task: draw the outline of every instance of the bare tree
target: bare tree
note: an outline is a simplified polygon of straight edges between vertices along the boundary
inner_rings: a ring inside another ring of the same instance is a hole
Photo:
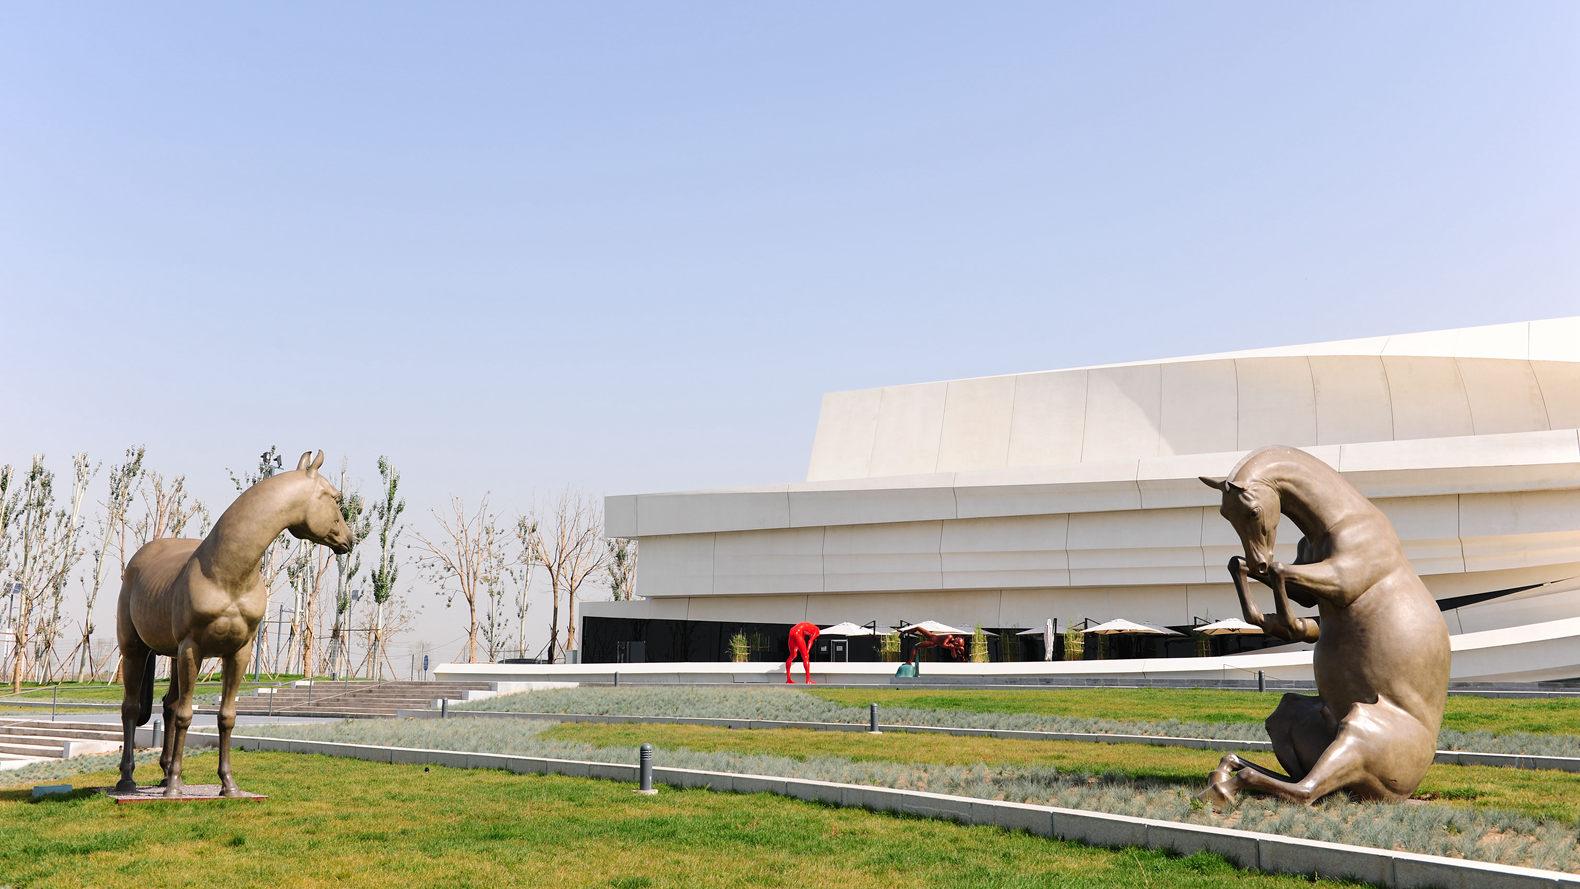
[[[632,538],[610,538],[606,541],[608,549],[607,569],[611,596],[614,601],[627,601],[635,598],[634,592],[637,566],[637,541]]]
[[[480,629],[489,663],[496,663],[504,650],[509,638],[509,615],[501,611],[507,591],[506,579],[511,573],[502,566],[502,570],[494,574],[491,582],[485,583],[487,599],[486,609]]]
[[[132,528],[138,546],[167,537],[177,537],[184,533],[188,524],[196,517],[200,517],[201,524],[205,529],[208,523],[206,506],[191,497],[185,489],[185,475],[168,478],[155,470],[145,470],[146,486],[143,490],[144,513]]]
[[[509,575],[517,586],[517,594],[515,606],[517,622],[517,657],[526,658],[526,619],[529,608],[528,596],[533,564],[529,558],[524,557],[518,567],[510,569]]]
[[[546,516],[535,511],[517,522],[517,535],[522,544],[524,561],[543,567],[550,579],[552,598],[550,637],[550,662],[560,661],[567,651],[576,650],[575,604],[578,591],[587,579],[605,566],[610,557],[609,550],[603,543],[601,510],[595,501],[567,486]],[[564,645],[560,644],[560,614],[562,598],[567,607]]]
[[[37,656],[44,681],[52,681],[55,671],[56,648],[64,628],[63,608],[67,583],[70,574],[83,552],[77,548],[76,537],[81,518],[81,506],[87,487],[97,468],[83,452],[73,456],[73,483],[70,514],[63,527],[56,531],[63,537],[56,542],[55,554],[56,562],[52,567],[52,580],[48,588],[48,610],[41,615],[36,636]]]
[[[13,620],[12,683],[13,693],[19,693],[24,677],[31,674],[33,665],[33,636],[47,627],[42,608],[45,595],[54,588],[62,571],[69,570],[71,563],[71,527],[76,518],[61,510],[56,512],[53,488],[54,474],[43,466],[43,455],[35,455],[20,492],[19,510],[14,521],[19,521],[20,561],[16,573],[21,586],[17,595],[17,610]]]
[[[92,621],[96,600],[102,587],[110,548],[117,541],[122,549],[125,545],[125,526],[132,497],[141,476],[145,447],[139,446],[126,450],[126,462],[111,467],[108,489],[98,542],[94,551],[94,565],[91,575],[91,584],[85,577],[85,612],[82,624],[82,637],[78,647],[77,680],[81,681],[95,672],[96,665],[92,650],[91,639],[95,628]],[[123,568],[127,555],[121,551],[120,558]]]
[[[365,501],[360,494],[346,489],[346,469],[343,463],[340,480],[341,499],[340,504],[342,515],[352,533],[354,546],[352,553],[334,556],[337,579],[334,620],[331,631],[330,670],[335,673],[346,673],[349,669],[349,654],[347,640],[349,633],[349,618],[353,600],[352,585],[361,570],[361,556],[356,547],[371,533],[372,515],[367,512]]]
[[[374,614],[371,634],[370,677],[382,678],[386,607],[393,594],[399,571],[395,546],[404,528],[399,520],[406,507],[405,499],[398,497],[399,474],[387,457],[381,456],[378,463],[381,480],[381,497],[372,504],[372,519],[378,522],[380,547],[379,560],[370,577]]]
[[[464,598],[469,608],[467,663],[476,663],[479,628],[478,613],[478,596],[497,587],[507,564],[506,539],[498,527],[496,515],[488,511],[488,496],[484,495],[474,515],[469,517],[461,498],[452,497],[453,518],[432,511],[444,533],[443,538],[435,540],[418,533],[414,534],[424,554],[419,561],[431,579],[447,596],[447,608],[458,593]]]
[[[21,515],[21,490],[18,485],[14,468],[7,464],[0,467],[0,595],[4,595],[6,606],[5,623],[0,627],[6,634],[4,640],[13,647],[3,653],[7,658],[11,655],[16,643],[15,627],[19,593],[22,585],[13,576],[6,573],[11,564],[15,539],[18,534]]]
[[[335,563],[334,555],[323,547],[309,547],[305,541],[288,571],[300,593],[296,626],[303,677],[310,679],[318,673],[318,660],[317,633],[320,626],[318,619],[326,577]]]

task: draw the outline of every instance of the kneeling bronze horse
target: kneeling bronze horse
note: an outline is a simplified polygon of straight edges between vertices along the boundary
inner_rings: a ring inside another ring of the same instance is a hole
[[[1340,789],[1360,799],[1395,801],[1410,797],[1433,761],[1449,681],[1450,649],[1447,628],[1436,602],[1412,568],[1387,517],[1335,471],[1307,453],[1288,447],[1268,447],[1249,454],[1224,479],[1200,479],[1222,492],[1221,514],[1235,527],[1246,553],[1228,562],[1246,619],[1283,640],[1316,642],[1313,657],[1317,697],[1287,694],[1266,723],[1275,753],[1287,776],[1231,754],[1224,756],[1201,797],[1220,811],[1232,805],[1239,791],[1248,789],[1307,804]],[[1279,515],[1286,515],[1302,532],[1294,565],[1272,560]],[[1263,615],[1247,590],[1247,577],[1271,587],[1278,611]],[[1318,609],[1321,624],[1292,614],[1291,601]]]

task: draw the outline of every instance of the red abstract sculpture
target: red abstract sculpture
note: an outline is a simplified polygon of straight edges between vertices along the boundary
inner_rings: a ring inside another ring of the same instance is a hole
[[[811,678],[809,662],[810,646],[820,634],[819,627],[808,622],[800,622],[791,628],[788,639],[790,654],[785,663],[787,684],[795,684],[791,675],[792,665],[798,654],[803,664],[806,684],[816,684]]]
[[[918,626],[914,631],[923,638],[914,645],[911,663],[914,664],[920,648],[933,647],[939,648],[954,661],[964,661],[966,657],[966,648],[965,641],[962,637],[950,634],[938,635]]]

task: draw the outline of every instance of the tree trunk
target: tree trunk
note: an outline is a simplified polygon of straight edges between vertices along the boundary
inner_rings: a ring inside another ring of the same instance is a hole
[[[566,652],[576,650],[576,639],[575,596],[573,592],[568,595],[567,600],[568,609],[567,614],[566,639]]]
[[[468,641],[468,663],[476,663],[477,638],[478,628],[476,601],[475,595],[468,598],[470,617]]]
[[[559,645],[559,630],[560,592],[558,583],[551,573],[552,604],[551,627],[548,662],[553,663],[557,662],[560,650]]]

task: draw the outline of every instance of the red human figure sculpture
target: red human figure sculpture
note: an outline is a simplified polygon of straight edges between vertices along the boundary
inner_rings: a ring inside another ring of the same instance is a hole
[[[785,663],[787,684],[795,684],[791,674],[792,665],[798,654],[803,664],[806,684],[816,684],[811,678],[809,662],[810,646],[820,634],[819,628],[812,623],[802,622],[791,627],[788,638],[790,654]]]
[[[911,661],[914,665],[918,653],[921,648],[938,647],[953,660],[962,662],[965,658],[965,643],[963,638],[950,634],[936,635],[921,627],[917,627],[914,631],[922,637],[913,648],[913,656]]]

